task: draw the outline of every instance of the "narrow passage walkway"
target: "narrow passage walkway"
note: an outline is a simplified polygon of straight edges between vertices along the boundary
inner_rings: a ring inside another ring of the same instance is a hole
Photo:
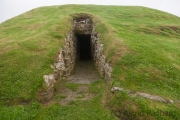
[[[86,60],[82,61],[78,61],[75,68],[75,72],[66,80],[69,82],[71,82],[79,84],[91,84],[91,83],[96,81],[100,79],[100,76],[96,69],[93,61],[91,60]]]

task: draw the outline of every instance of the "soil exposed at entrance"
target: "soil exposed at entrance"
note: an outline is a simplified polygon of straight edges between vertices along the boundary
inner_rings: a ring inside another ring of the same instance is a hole
[[[88,84],[90,84],[100,79],[100,77],[96,69],[93,61],[91,60],[87,60],[85,61],[78,61],[76,65],[74,73],[71,76],[64,80],[59,81],[56,87],[55,86],[55,90],[54,97],[50,100],[49,101],[42,103],[45,105],[49,105],[54,103],[58,103],[62,105],[67,105],[69,102],[77,100],[89,100],[95,96],[97,95],[93,94],[88,91]]]
[[[79,84],[91,84],[93,82],[98,81],[96,80],[100,79],[100,77],[94,65],[94,62],[91,60],[86,60],[82,61],[79,61],[77,62],[74,74],[70,76],[67,80],[70,82],[71,82]]]

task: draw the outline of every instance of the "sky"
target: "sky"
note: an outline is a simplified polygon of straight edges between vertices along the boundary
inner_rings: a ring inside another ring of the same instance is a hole
[[[107,5],[132,6],[142,6],[156,9],[170,13],[180,17],[180,0],[88,0],[90,1],[84,0],[0,0],[0,23],[4,22],[6,20],[11,18],[28,11],[35,8],[43,6],[61,5],[70,4],[88,4],[103,5]]]

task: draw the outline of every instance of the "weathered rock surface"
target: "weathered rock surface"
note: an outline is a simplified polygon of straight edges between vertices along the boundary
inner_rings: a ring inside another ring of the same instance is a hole
[[[43,76],[44,80],[44,83],[46,87],[46,92],[42,94],[48,96],[48,98],[52,97],[54,90],[54,83],[59,80],[69,76],[73,71],[75,66],[76,56],[76,38],[75,38],[73,33],[69,32],[71,33],[68,33],[66,38],[65,41],[66,42],[64,47],[60,49],[58,56],[58,60],[52,65],[51,66],[51,67],[54,71],[54,73],[49,75],[45,75]],[[44,99],[47,99],[45,96]]]
[[[160,102],[169,103],[173,104],[174,102],[174,101],[170,99],[168,100],[165,99],[159,96],[155,95],[147,94],[148,93],[137,92],[133,92],[129,90],[124,90],[123,88],[117,87],[113,87],[111,90],[112,92],[119,91],[128,93],[130,96],[135,97],[137,96],[152,100],[159,101]]]
[[[93,58],[95,62],[95,66],[96,66],[102,78],[106,78],[104,79],[108,81],[111,79],[112,68],[111,65],[107,62],[106,57],[103,53],[103,44],[100,44],[99,39],[99,34],[97,32],[93,31],[91,35],[92,43],[92,48]]]

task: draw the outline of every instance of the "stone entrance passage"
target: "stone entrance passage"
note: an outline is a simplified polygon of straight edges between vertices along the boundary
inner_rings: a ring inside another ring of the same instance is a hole
[[[93,24],[92,18],[91,16],[86,14],[81,13],[76,15],[75,15],[72,22],[72,30],[66,34],[65,42],[64,46],[60,49],[57,59],[55,63],[51,65],[51,67],[54,71],[53,73],[46,75],[43,76],[44,80],[44,85],[45,91],[41,92],[40,93],[39,97],[40,95],[43,100],[49,100],[53,95],[54,89],[54,85],[57,81],[62,80],[68,80],[68,82],[74,82],[80,84],[89,84],[95,81],[100,79],[100,76],[106,80],[109,81],[111,78],[111,74],[112,70],[111,65],[107,60],[105,55],[103,53],[103,44],[100,43],[100,37],[99,33],[95,31],[95,27]],[[98,70],[99,74],[96,74]]]
[[[93,24],[90,18],[86,16],[81,16],[73,20],[73,29],[74,35],[76,39],[76,66],[74,72],[71,76],[66,79],[70,82],[71,82],[79,84],[89,84],[100,79],[100,75],[99,75],[97,70],[95,66],[95,64],[93,60],[92,41],[91,36],[93,25]]]

